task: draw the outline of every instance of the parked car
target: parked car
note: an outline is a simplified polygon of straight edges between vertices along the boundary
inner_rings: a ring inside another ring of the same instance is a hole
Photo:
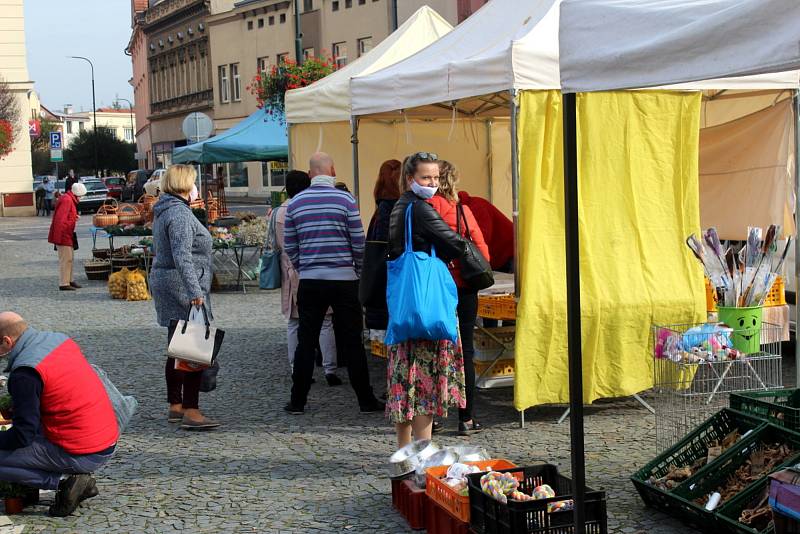
[[[126,178],[119,176],[113,176],[101,179],[108,189],[108,196],[120,200],[121,198],[124,187],[126,184]]]
[[[79,199],[78,210],[79,213],[95,213],[99,208],[109,197],[108,195],[109,191],[101,179],[94,179],[83,181],[84,184],[87,190],[87,194]]]
[[[148,180],[153,171],[149,170],[135,170],[129,172],[127,176],[126,185],[123,189],[121,197],[121,200],[133,202],[137,201],[144,193],[144,185]]]
[[[166,169],[156,169],[151,175],[148,180],[144,185],[144,191],[148,194],[153,196],[157,196],[160,192],[160,183],[161,179],[166,173]]]

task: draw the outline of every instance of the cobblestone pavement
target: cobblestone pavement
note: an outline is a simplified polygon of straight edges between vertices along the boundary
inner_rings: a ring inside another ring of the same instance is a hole
[[[403,520],[391,507],[390,487],[384,463],[395,448],[392,428],[381,415],[360,415],[350,386],[330,388],[319,377],[310,394],[310,410],[303,416],[288,416],[281,410],[288,397],[290,382],[278,292],[252,290],[245,294],[213,294],[217,324],[226,330],[219,390],[202,396],[200,407],[226,425],[218,431],[203,433],[184,432],[167,423],[163,372],[165,332],[156,326],[152,302],[111,301],[103,283],[85,281],[81,262],[90,256],[91,239],[81,238],[75,279],[87,287],[76,292],[58,292],[56,253],[42,240],[24,240],[29,219],[0,219],[0,308],[19,311],[37,328],[67,332],[78,341],[91,361],[103,367],[122,391],[137,396],[141,408],[130,430],[122,437],[114,459],[97,475],[100,494],[67,519],[49,518],[43,505],[11,518],[15,525],[26,525],[25,532],[68,533],[165,533],[179,531],[203,533],[288,532],[339,532],[400,533],[409,531]],[[586,409],[586,467],[589,486],[607,489],[610,533],[647,532],[657,534],[690,531],[678,522],[644,507],[627,477],[653,457],[653,417],[632,399],[599,402]],[[569,424],[553,424],[564,408],[551,407],[528,410],[526,427],[520,430],[510,388],[478,393],[478,414],[489,429],[468,439],[455,435],[456,418],[451,416],[438,440],[444,444],[475,443],[520,465],[548,461],[569,472]],[[370,365],[377,392],[383,392],[385,363],[371,356]]]

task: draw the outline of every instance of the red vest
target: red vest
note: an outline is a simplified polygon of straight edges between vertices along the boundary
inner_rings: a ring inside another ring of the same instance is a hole
[[[112,404],[100,379],[87,361],[76,343],[62,334],[34,331],[30,328],[33,339],[21,338],[27,346],[11,365],[15,368],[25,366],[34,368],[42,379],[43,387],[40,403],[41,421],[45,438],[72,454],[89,454],[103,451],[117,442],[119,435],[118,427]]]

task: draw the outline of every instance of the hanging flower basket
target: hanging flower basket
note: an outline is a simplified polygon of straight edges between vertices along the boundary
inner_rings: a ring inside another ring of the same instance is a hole
[[[332,73],[335,69],[335,63],[330,57],[309,57],[300,65],[291,60],[286,60],[278,66],[273,66],[266,72],[256,75],[246,89],[256,96],[259,108],[263,108],[271,115],[282,121],[285,113],[285,95],[286,91],[307,86]]]
[[[4,158],[13,151],[14,140],[14,128],[8,121],[0,119],[0,159]]]

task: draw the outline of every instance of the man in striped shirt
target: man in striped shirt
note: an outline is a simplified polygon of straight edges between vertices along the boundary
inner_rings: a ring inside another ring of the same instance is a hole
[[[384,412],[384,405],[376,399],[371,388],[368,368],[362,340],[362,311],[358,296],[358,282],[362,266],[365,238],[362,223],[355,199],[350,193],[335,188],[335,170],[332,157],[322,152],[313,155],[310,161],[311,186],[295,196],[288,205],[284,229],[284,250],[297,271],[300,279],[297,296],[299,319],[298,346],[295,354],[291,399],[284,409],[291,414],[303,414],[313,377],[315,352],[325,314],[330,306],[333,310],[334,333],[344,354],[339,356],[347,361],[349,379],[358,399],[362,413]]]

